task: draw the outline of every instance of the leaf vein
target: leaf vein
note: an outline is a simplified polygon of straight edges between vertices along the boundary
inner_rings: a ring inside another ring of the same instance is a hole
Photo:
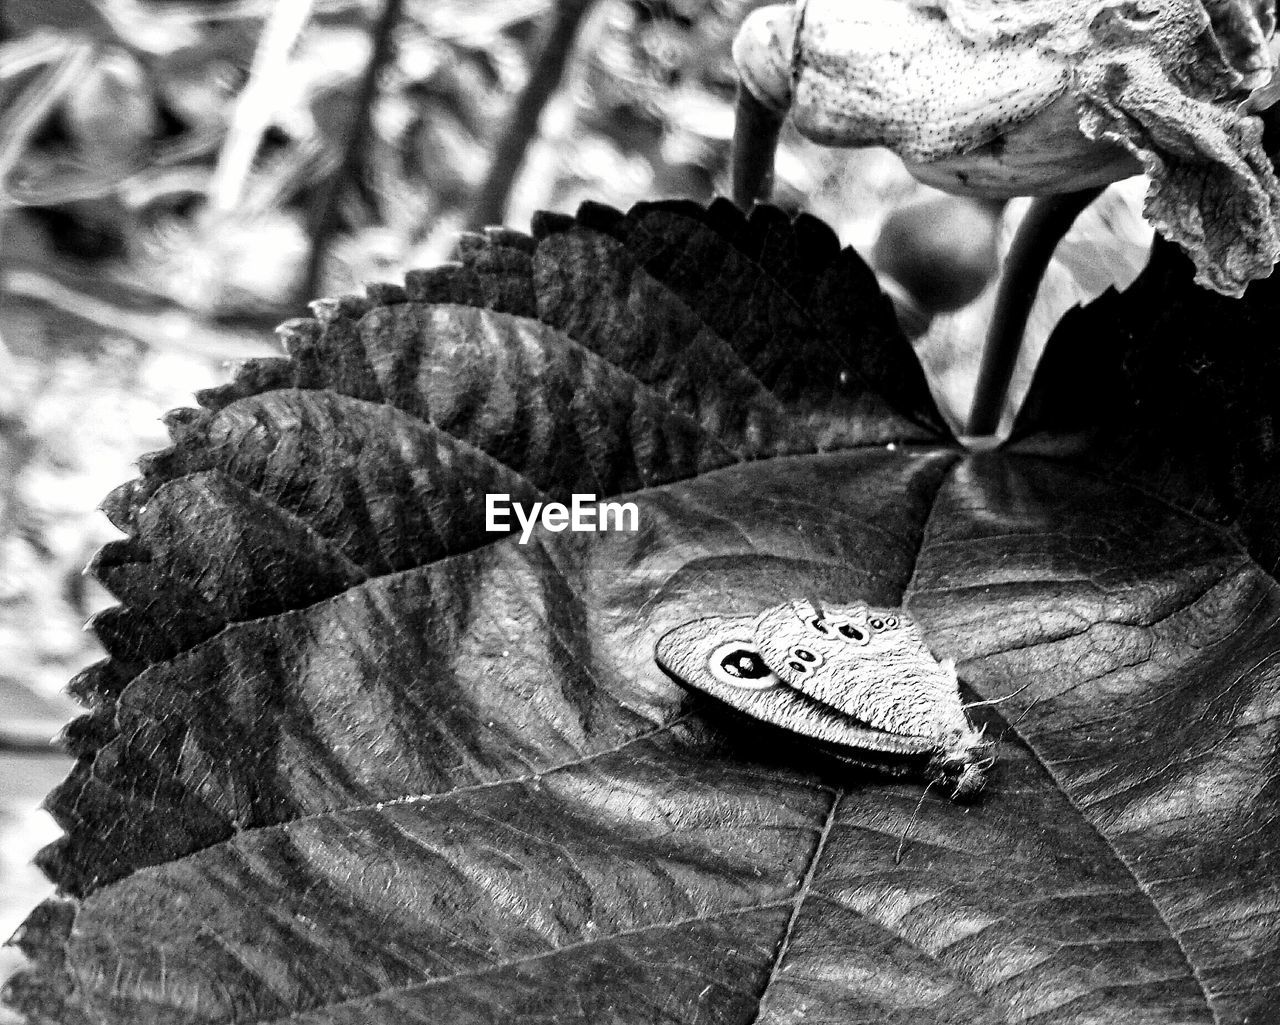
[[[839,789],[834,794],[810,859],[793,900],[792,911],[783,935],[777,947],[769,975],[759,995],[757,1014],[751,1025],[758,1023],[769,992],[782,969],[782,965],[790,946],[791,940],[806,898],[810,892],[821,859],[833,830],[840,806],[846,793],[844,789]]]

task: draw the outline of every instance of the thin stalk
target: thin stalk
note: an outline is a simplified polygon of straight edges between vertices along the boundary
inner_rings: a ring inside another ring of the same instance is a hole
[[[1028,319],[1045,272],[1057,246],[1079,215],[1103,190],[1099,187],[1072,193],[1035,199],[1020,225],[1004,263],[968,423],[968,434],[976,438],[996,434],[1007,399],[1008,390],[1022,345]]]
[[[373,103],[376,97],[379,74],[392,57],[394,31],[401,19],[404,4],[403,0],[386,0],[373,28],[371,51],[359,88],[338,167],[318,188],[316,199],[310,211],[309,228],[311,243],[307,267],[300,289],[300,298],[304,302],[315,297],[327,248],[336,228],[337,200],[344,186],[357,176],[371,128]]]
[[[511,192],[529,146],[538,133],[541,115],[562,80],[581,23],[594,0],[558,0],[550,27],[532,66],[530,76],[503,125],[488,171],[472,202],[467,218],[467,229],[476,230],[502,222]]]
[[[772,193],[775,156],[779,135],[784,119],[757,99],[741,80],[738,86],[732,157],[732,196],[734,203],[744,210],[750,210],[756,201],[767,201]]]
[[[221,151],[210,182],[209,199],[211,208],[221,214],[229,213],[238,206],[263,136],[277,110],[278,101],[291,70],[289,59],[312,14],[313,0],[281,0],[270,13],[256,50],[246,84],[236,102],[226,142]]]
[[[15,754],[54,758],[66,760],[68,756],[65,750],[54,741],[58,730],[52,727],[48,732],[40,728],[30,731],[25,731],[20,727],[0,729],[0,754]]]

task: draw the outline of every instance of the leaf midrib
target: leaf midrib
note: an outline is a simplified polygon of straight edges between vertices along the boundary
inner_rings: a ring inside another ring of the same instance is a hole
[[[1012,449],[1003,450],[1006,456],[1049,463],[1056,466],[1065,467],[1085,478],[1112,487],[1123,488],[1196,523],[1223,540],[1225,544],[1246,559],[1251,566],[1274,583],[1280,585],[1280,566],[1270,570],[1260,562],[1247,547],[1232,523],[1225,523],[1211,519],[1167,495],[1151,490],[1132,477],[1105,474],[1093,468],[1089,464],[1070,457],[1053,457],[1038,453],[1025,453]]]
[[[1078,802],[1029,737],[1019,730],[1019,723],[1005,720],[1007,732],[1015,735],[1037,765],[1067,802],[1078,820],[1095,835],[1128,876],[1137,890],[1145,899],[1177,948],[1190,976],[1193,980],[1215,1025],[1221,1025],[1221,1020],[1210,997],[1206,984],[1192,960],[1180,934],[1175,929],[1151,891],[1138,876],[1135,868],[1097,824],[1086,815]],[[908,595],[915,593],[915,579],[927,543],[929,526],[937,510],[939,497],[963,461],[958,459],[944,473],[930,500],[930,507],[921,530],[921,540],[911,578],[905,590],[903,600],[904,606]],[[1173,504],[1165,502],[1167,506],[1179,512]]]
[[[1194,982],[1215,1025],[1221,1025],[1221,1020],[1205,982],[1184,943],[1182,935],[1172,924],[1160,903],[1137,873],[1135,867],[1116,845],[1082,809],[1079,803],[1039,750],[1011,723],[1008,728],[1018,736],[1034,761],[1047,776],[1068,803],[1078,819],[1097,837],[1115,860],[1124,869],[1137,891],[1141,893],[1176,946],[1191,978]]]
[[[758,1025],[768,995],[782,968],[783,962],[788,954],[794,930],[809,892],[836,820],[841,803],[847,792],[842,788],[834,793],[808,864],[792,901],[793,907],[785,929],[777,947],[768,977],[758,999],[757,1014],[750,1025]]]
[[[785,899],[691,916],[681,919],[617,931],[608,935],[595,936],[538,953],[511,958],[502,962],[446,976],[439,976],[399,986],[388,986],[373,992],[345,999],[320,1003],[295,1011],[284,1017],[252,1021],[251,1025],[280,1025],[285,1022],[295,1021],[304,1016],[373,1001],[390,995],[410,993],[464,980],[482,977],[491,973],[532,964],[575,951],[650,933],[660,933],[685,926],[785,907],[790,901]],[[251,1024],[244,1019],[231,1019],[232,1022]]]

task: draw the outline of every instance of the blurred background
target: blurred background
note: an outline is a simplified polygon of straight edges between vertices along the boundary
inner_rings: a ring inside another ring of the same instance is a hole
[[[624,207],[640,199],[725,194],[736,80],[729,49],[737,25],[761,0],[229,0],[201,3],[124,0],[8,0],[0,15],[0,940],[49,889],[29,859],[58,832],[37,805],[70,766],[49,740],[78,711],[61,692],[71,675],[100,656],[83,623],[111,600],[82,570],[113,531],[96,507],[108,491],[134,475],[137,456],[167,443],[159,416],[226,377],[235,360],[277,352],[270,329],[318,295],[340,294],[450,258],[457,232],[499,222],[526,228],[535,209],[572,210],[585,198]],[[886,151],[827,152],[785,132],[777,161],[776,203],[820,216],[871,262],[901,310],[946,416],[964,422],[999,259],[1026,204],[987,204],[946,196],[916,184]],[[1064,309],[1138,273],[1151,237],[1140,216],[1142,181],[1115,186],[1078,223],[1049,274],[1014,388],[1019,395],[1050,326]],[[17,966],[15,952],[0,952],[0,980]]]

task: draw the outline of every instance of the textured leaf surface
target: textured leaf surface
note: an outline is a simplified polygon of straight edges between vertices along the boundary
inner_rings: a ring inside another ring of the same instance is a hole
[[[815,220],[664,203],[541,219],[532,238],[504,230],[463,240],[460,263],[333,304],[283,329],[290,358],[248,364],[233,383],[172,417],[173,444],[106,505],[129,538],[102,552],[95,569],[123,604],[96,624],[112,655],[75,682],[93,709],[69,735],[80,762],[49,804],[69,834],[42,859],[67,896],[39,908],[17,938],[33,965],[9,990],[33,1021],[98,1022],[1149,1023],[1256,1023],[1280,1015],[1280,904],[1275,731],[1280,705],[1273,425],[1277,362],[1248,327],[1274,322],[1275,289],[1256,284],[1241,306],[1189,289],[1190,268],[1163,254],[1134,290],[1071,317],[1053,341],[1012,450],[966,454],[942,428],[921,373],[866,268]],[[657,669],[652,646],[667,629],[703,614],[743,615],[804,594],[909,607],[973,694],[1009,700],[974,711],[1000,743],[992,783],[973,807],[928,793],[896,863],[921,786],[823,766],[779,736],[721,720]],[[529,500],[587,491],[637,502],[637,533],[536,533],[528,545],[484,532],[484,494],[496,491]]]

